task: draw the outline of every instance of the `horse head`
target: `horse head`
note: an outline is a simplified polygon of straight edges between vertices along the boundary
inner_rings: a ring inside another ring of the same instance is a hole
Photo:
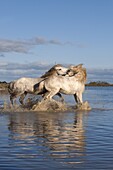
[[[43,75],[42,74],[41,78],[45,78],[53,75],[66,75],[68,69],[64,67],[60,64],[57,64],[55,65],[48,71]]]
[[[86,82],[87,75],[86,68],[82,67],[83,65],[84,64],[80,64],[75,66],[70,66],[67,72],[67,73],[71,78],[71,76],[75,76],[78,80],[84,83]]]

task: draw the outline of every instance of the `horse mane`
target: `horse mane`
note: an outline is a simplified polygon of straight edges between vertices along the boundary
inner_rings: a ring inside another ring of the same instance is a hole
[[[71,66],[70,69],[71,70],[73,71],[74,75],[78,80],[79,81],[83,83],[85,83],[87,79],[87,73],[86,68],[82,67],[83,64],[80,64],[76,66]]]
[[[54,75],[55,72],[56,74],[56,70],[55,67],[62,66],[61,64],[57,64],[55,65],[51,68],[49,68],[51,69],[46,72],[45,73],[45,74],[40,77],[43,78],[44,78]]]
[[[82,76],[81,77],[81,81],[85,83],[86,83],[87,79],[87,75],[86,68],[82,68],[80,72],[81,72]]]

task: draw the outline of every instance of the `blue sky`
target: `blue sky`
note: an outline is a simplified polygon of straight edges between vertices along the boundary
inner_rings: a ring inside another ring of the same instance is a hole
[[[46,66],[52,64],[58,63],[65,64],[75,64],[83,63],[85,67],[90,70],[95,69],[110,69],[112,72],[113,64],[113,0],[0,0],[0,75],[1,73],[0,80],[4,79],[9,80],[17,77],[27,75],[29,76],[34,75],[35,77],[34,67]],[[26,70],[27,66],[30,66],[31,70]],[[12,77],[8,77],[9,72]]]

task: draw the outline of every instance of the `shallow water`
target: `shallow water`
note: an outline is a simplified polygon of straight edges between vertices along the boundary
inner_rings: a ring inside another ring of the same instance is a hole
[[[3,170],[38,170],[36,169],[45,170],[61,169],[68,170],[74,169],[81,170],[102,170],[106,169],[109,170],[113,170],[113,87],[87,87],[83,97],[84,101],[88,101],[92,109],[91,111],[67,112],[50,113],[34,112],[17,112],[13,113],[9,112],[0,114],[0,169]],[[0,105],[2,107],[4,101],[9,102],[8,96],[1,94]],[[74,98],[71,96],[65,96],[65,100],[71,105],[74,105]]]

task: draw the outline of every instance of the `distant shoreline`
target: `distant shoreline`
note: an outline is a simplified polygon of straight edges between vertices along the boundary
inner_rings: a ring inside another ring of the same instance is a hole
[[[87,82],[86,86],[104,86],[102,87],[109,86],[113,86],[113,84],[106,82],[99,81],[95,82],[96,81],[88,83]]]
[[[8,84],[10,84],[5,81],[2,82],[0,82],[0,91],[7,91],[8,87]]]
[[[95,81],[93,82],[91,82],[84,85],[87,86],[92,86],[96,87],[94,86],[104,87],[109,86],[113,86],[113,84],[107,82],[97,81],[98,82]],[[8,90],[8,86],[9,82],[8,84],[5,80],[4,82],[0,82],[0,91],[7,91]]]

